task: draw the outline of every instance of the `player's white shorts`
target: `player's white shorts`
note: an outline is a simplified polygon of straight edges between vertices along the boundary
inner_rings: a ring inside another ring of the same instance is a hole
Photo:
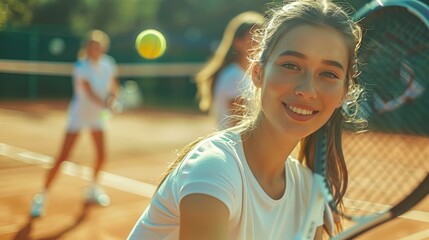
[[[77,132],[84,128],[88,128],[94,130],[104,130],[106,126],[108,119],[103,113],[103,107],[98,107],[90,106],[86,105],[85,107],[79,106],[75,103],[69,105],[68,118],[67,132]]]

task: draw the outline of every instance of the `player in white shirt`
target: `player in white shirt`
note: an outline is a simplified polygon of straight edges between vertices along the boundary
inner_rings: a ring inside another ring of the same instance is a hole
[[[219,74],[218,79],[214,87],[214,91],[212,111],[215,115],[217,124],[220,129],[225,129],[232,126],[236,123],[236,119],[233,116],[239,112],[233,112],[237,110],[235,104],[244,104],[243,100],[240,100],[240,96],[242,95],[244,89],[246,89],[246,83],[248,86],[251,82],[250,80],[246,75],[245,70],[237,63],[231,63],[222,70]]]
[[[73,71],[73,88],[74,92],[73,97],[69,105],[68,116],[68,124],[66,133],[62,148],[52,167],[49,171],[41,192],[35,195],[33,199],[31,211],[32,217],[39,217],[43,212],[47,193],[53,182],[59,170],[61,165],[68,157],[81,130],[85,128],[89,128],[96,148],[96,160],[93,175],[93,181],[91,185],[86,191],[85,196],[87,201],[93,202],[106,207],[110,201],[109,197],[100,189],[97,183],[98,175],[105,162],[105,153],[104,130],[107,119],[102,113],[109,108],[118,91],[117,74],[117,67],[113,58],[105,54],[109,45],[109,38],[105,33],[99,30],[95,30],[90,32],[84,48],[80,53],[80,59],[75,63]]]
[[[259,44],[252,56],[249,71],[251,83],[244,95],[247,99],[242,120],[238,125],[199,139],[185,147],[166,173],[150,203],[133,228],[128,239],[149,239],[190,240],[203,239],[228,240],[295,239],[303,219],[309,209],[316,131],[326,124],[330,130],[328,144],[328,179],[337,205],[341,205],[347,184],[347,170],[341,148],[341,127],[346,115],[342,111],[342,104],[356,104],[359,87],[355,82],[356,54],[361,38],[361,30],[340,7],[327,0],[302,0],[283,3],[267,12],[267,19],[255,37]],[[323,207],[316,209],[317,225],[313,233],[314,239],[322,239],[324,231],[324,212],[330,210]],[[297,146],[300,152],[295,160],[291,155]],[[339,222],[336,227],[342,227]]]
[[[254,43],[251,36],[251,31],[257,31],[263,21],[263,16],[257,12],[249,11],[240,14],[233,18],[228,24],[224,32],[222,40],[214,55],[210,60],[196,76],[197,87],[198,87],[199,106],[202,111],[210,111],[210,114],[214,115],[218,128],[223,129],[233,126],[237,123],[236,116],[241,116],[240,107],[245,101],[241,96],[244,89],[246,89],[250,82],[245,73],[248,68],[249,64],[248,58]]]

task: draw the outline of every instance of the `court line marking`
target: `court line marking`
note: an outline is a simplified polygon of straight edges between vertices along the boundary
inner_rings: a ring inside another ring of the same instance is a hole
[[[140,196],[151,198],[156,189],[155,185],[128,178],[103,171],[100,171],[100,184],[112,188]],[[48,169],[53,161],[52,157],[20,148],[2,143],[0,143],[0,155],[29,164],[39,164]],[[93,171],[92,168],[76,164],[66,160],[61,166],[61,170],[64,174],[80,178],[89,181],[91,180]]]
[[[155,185],[132,179],[125,177],[102,171],[100,173],[100,184],[112,188],[140,196],[151,198],[156,189]],[[16,160],[31,164],[40,164],[47,168],[48,168],[53,160],[53,158],[49,156],[2,143],[0,143],[0,155]],[[64,161],[61,171],[65,174],[83,179],[88,181],[91,180],[92,172],[92,168],[79,165],[68,161]],[[400,216],[400,218],[429,223],[429,212],[415,210],[411,210]],[[382,208],[389,208],[389,205],[375,204]]]
[[[428,239],[429,237],[429,229],[425,230],[424,230],[413,234],[406,237],[399,239],[402,240],[417,240]]]

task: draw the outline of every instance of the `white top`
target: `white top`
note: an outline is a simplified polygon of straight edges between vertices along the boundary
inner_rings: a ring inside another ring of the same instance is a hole
[[[113,82],[117,75],[117,68],[115,60],[111,57],[107,55],[102,55],[97,63],[94,64],[87,59],[78,60],[75,64],[73,71],[73,81],[74,95],[69,107],[69,114],[75,116],[79,116],[80,119],[97,119],[100,117],[100,113],[103,109],[103,107],[96,103],[88,96],[83,87],[83,82],[88,81],[95,94],[102,99],[106,99],[107,98]]]
[[[312,172],[300,164],[300,162],[290,157],[286,161],[285,165],[286,175],[286,187],[284,195],[280,199],[275,200],[268,196],[261,187],[250,170],[244,155],[241,139],[239,135],[229,132],[222,132],[198,143],[194,149],[190,151],[180,164],[167,178],[155,194],[150,204],[137,222],[128,239],[148,239],[155,240],[159,239],[174,240],[179,239],[179,221],[180,217],[179,206],[180,200],[187,195],[196,193],[210,195],[222,201],[228,208],[230,213],[229,220],[229,240],[293,239],[297,232],[308,208],[312,178]],[[316,216],[320,216],[317,226],[323,225],[323,209],[316,209]]]
[[[234,113],[229,112],[230,108],[230,102],[233,101],[242,94],[244,89],[250,84],[250,79],[246,75],[242,68],[236,63],[232,63],[226,67],[219,73],[217,81],[215,85],[213,100],[213,106],[212,111],[216,118],[218,125],[220,129],[224,129],[228,127],[228,120],[226,117]]]

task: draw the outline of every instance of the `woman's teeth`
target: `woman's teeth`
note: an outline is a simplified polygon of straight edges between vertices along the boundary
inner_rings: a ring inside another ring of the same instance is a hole
[[[296,107],[295,106],[287,105],[287,108],[296,113],[302,115],[309,115],[313,114],[313,111],[309,110]]]

